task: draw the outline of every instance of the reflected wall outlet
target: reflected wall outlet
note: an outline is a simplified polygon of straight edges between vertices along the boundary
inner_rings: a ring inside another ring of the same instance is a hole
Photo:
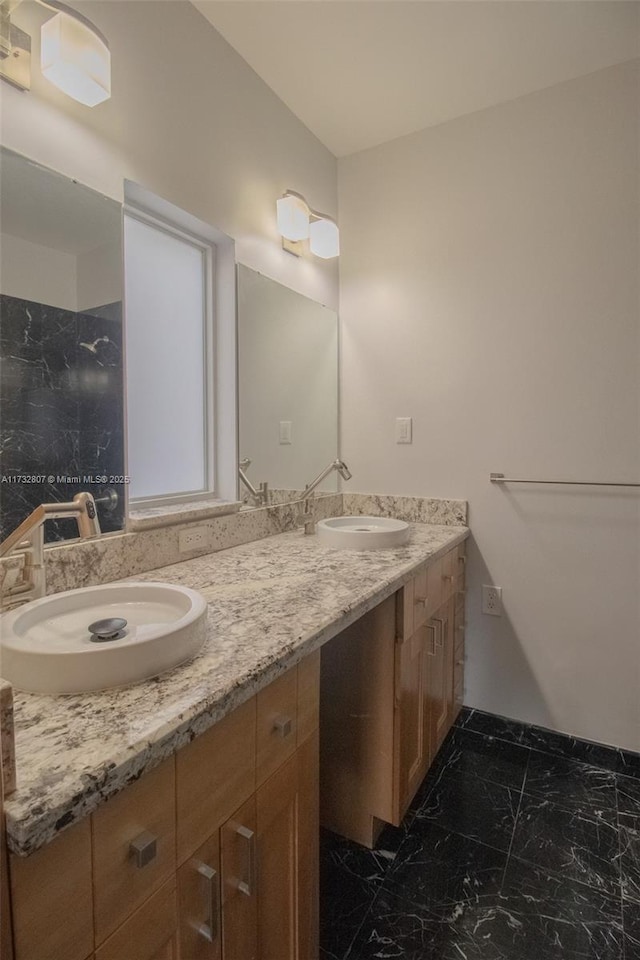
[[[495,616],[502,616],[502,588],[494,585],[482,585],[482,613]]]
[[[209,528],[204,527],[196,527],[182,530],[179,535],[179,551],[182,553],[204,550],[208,547],[209,535]]]

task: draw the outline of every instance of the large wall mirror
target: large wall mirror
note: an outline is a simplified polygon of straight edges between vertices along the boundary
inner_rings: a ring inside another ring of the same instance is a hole
[[[87,490],[96,498],[102,532],[122,529],[124,522],[124,468],[122,318],[122,207],[116,202],[4,148],[0,154],[0,428],[0,539],[6,537],[39,503],[70,500],[78,491]],[[50,542],[78,536],[74,520],[49,520],[45,526],[45,539]]]
[[[331,310],[244,266],[238,266],[239,451],[241,468],[255,489],[265,482],[269,486],[269,502],[276,503],[292,499],[338,455],[338,317]],[[337,474],[333,472],[317,492],[330,492],[337,490]],[[240,495],[247,505],[257,504],[246,485],[241,482]]]

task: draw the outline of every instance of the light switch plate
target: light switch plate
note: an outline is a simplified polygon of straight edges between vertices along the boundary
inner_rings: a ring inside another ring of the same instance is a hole
[[[288,445],[292,443],[292,421],[279,421],[279,443],[282,445]]]
[[[412,444],[412,417],[401,417],[396,419],[395,424],[395,442],[399,444]]]

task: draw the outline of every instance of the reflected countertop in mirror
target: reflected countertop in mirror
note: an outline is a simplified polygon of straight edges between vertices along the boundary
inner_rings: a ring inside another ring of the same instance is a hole
[[[7,536],[39,503],[71,500],[76,492],[87,490],[95,496],[103,533],[123,528],[125,500],[124,476],[121,204],[3,147],[0,154],[0,400],[2,411],[0,426],[0,540]],[[54,520],[46,524],[45,539],[57,541],[78,536],[74,521]]]
[[[304,487],[338,456],[338,316],[328,308],[244,266],[238,265],[239,456],[246,477],[255,489],[266,482],[270,504],[298,498]],[[337,474],[333,472],[319,488],[318,493],[334,492],[337,488]],[[246,484],[241,484],[239,494],[247,505],[257,505]]]

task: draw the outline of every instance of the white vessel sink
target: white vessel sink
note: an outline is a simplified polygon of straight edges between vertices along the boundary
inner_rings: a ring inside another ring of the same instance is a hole
[[[337,548],[360,550],[402,546],[408,539],[410,530],[408,523],[390,518],[366,516],[347,516],[326,519],[317,522],[317,534],[320,541],[325,545]]]
[[[155,582],[130,582],[72,590],[30,602],[0,618],[0,675],[22,690],[45,694],[64,694],[90,692],[136,682],[153,677],[194,657],[205,640],[207,603],[200,594],[188,588]],[[113,639],[92,640],[88,625],[113,618],[125,620],[127,624],[114,632],[97,628],[100,633],[116,633]]]

